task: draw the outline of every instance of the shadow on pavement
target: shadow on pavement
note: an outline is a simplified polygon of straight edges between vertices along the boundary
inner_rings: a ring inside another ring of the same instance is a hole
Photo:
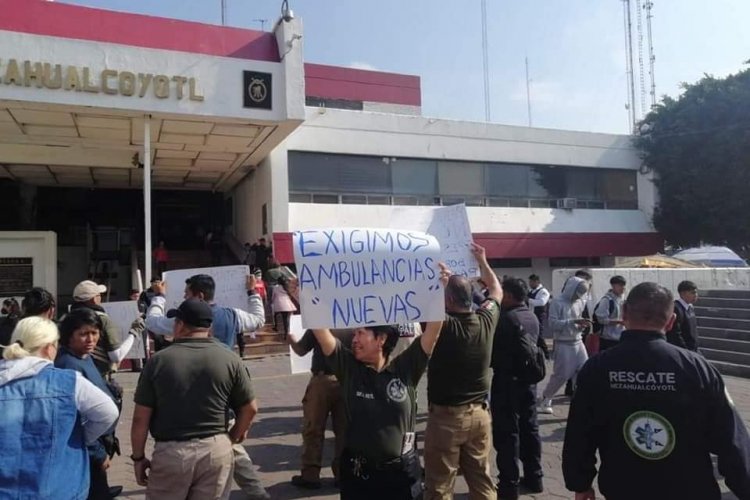
[[[288,471],[290,479],[294,472],[299,466],[299,461],[300,447],[291,445],[268,443],[256,443],[249,448],[249,452],[254,464],[259,467],[260,472],[265,473]]]
[[[302,417],[276,417],[268,415],[262,418],[251,427],[250,434],[251,438],[265,438],[282,436],[290,434],[300,433],[302,426]]]

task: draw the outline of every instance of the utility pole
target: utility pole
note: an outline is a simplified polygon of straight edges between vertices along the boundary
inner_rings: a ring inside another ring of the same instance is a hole
[[[226,0],[221,0],[221,22],[222,26],[226,26],[227,9],[227,5]]]
[[[532,125],[531,98],[530,95],[530,87],[529,66],[528,57],[526,57],[525,60],[526,79],[527,101],[528,122],[528,126],[531,127]]]
[[[482,51],[483,59],[484,93],[485,115],[485,119],[488,123],[491,119],[490,94],[488,58],[488,45],[487,22],[487,11],[486,0],[481,0],[482,30]]]

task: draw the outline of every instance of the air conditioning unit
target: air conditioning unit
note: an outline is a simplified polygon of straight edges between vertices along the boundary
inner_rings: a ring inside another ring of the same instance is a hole
[[[577,206],[577,199],[575,198],[564,198],[558,200],[558,208],[569,210],[575,209]]]

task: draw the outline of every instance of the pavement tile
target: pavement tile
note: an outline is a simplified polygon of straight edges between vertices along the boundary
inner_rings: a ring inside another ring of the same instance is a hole
[[[301,402],[309,376],[304,374],[290,375],[289,359],[287,355],[272,355],[245,361],[250,369],[260,407],[260,412],[245,444],[252,459],[258,465],[262,481],[273,498],[282,500],[310,498],[325,500],[339,498],[334,488],[330,468],[323,468],[324,489],[311,492],[290,486],[291,476],[298,473],[300,464],[299,455],[302,442],[300,432],[302,419]],[[572,494],[565,489],[560,464],[568,406],[567,398],[561,396],[555,399],[555,415],[539,415],[539,424],[543,442],[543,455],[545,494],[525,495],[522,499],[572,498]],[[122,448],[122,457],[116,457],[110,470],[110,485],[124,485],[123,499],[143,499],[146,491],[134,481],[132,464],[128,457],[131,453],[129,437],[133,405],[132,401],[138,373],[122,372],[117,375],[117,380],[125,389],[123,414],[117,428]],[[750,380],[725,377],[727,387],[746,424],[750,424]],[[426,377],[420,385],[418,402],[419,410],[417,432],[423,432],[426,424]],[[454,498],[468,500],[468,491],[463,477],[458,476]],[[329,429],[323,464],[330,463],[334,437]],[[235,485],[231,498],[239,500],[245,497]],[[725,493],[723,500],[735,499],[731,493]]]

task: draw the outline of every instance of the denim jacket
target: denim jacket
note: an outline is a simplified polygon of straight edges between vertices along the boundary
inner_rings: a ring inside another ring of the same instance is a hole
[[[85,444],[84,433],[76,402],[77,372],[54,368],[48,361],[33,357],[9,361],[0,361],[0,406],[2,413],[0,420],[0,498],[70,499],[75,500],[87,498],[90,478],[88,453]]]

